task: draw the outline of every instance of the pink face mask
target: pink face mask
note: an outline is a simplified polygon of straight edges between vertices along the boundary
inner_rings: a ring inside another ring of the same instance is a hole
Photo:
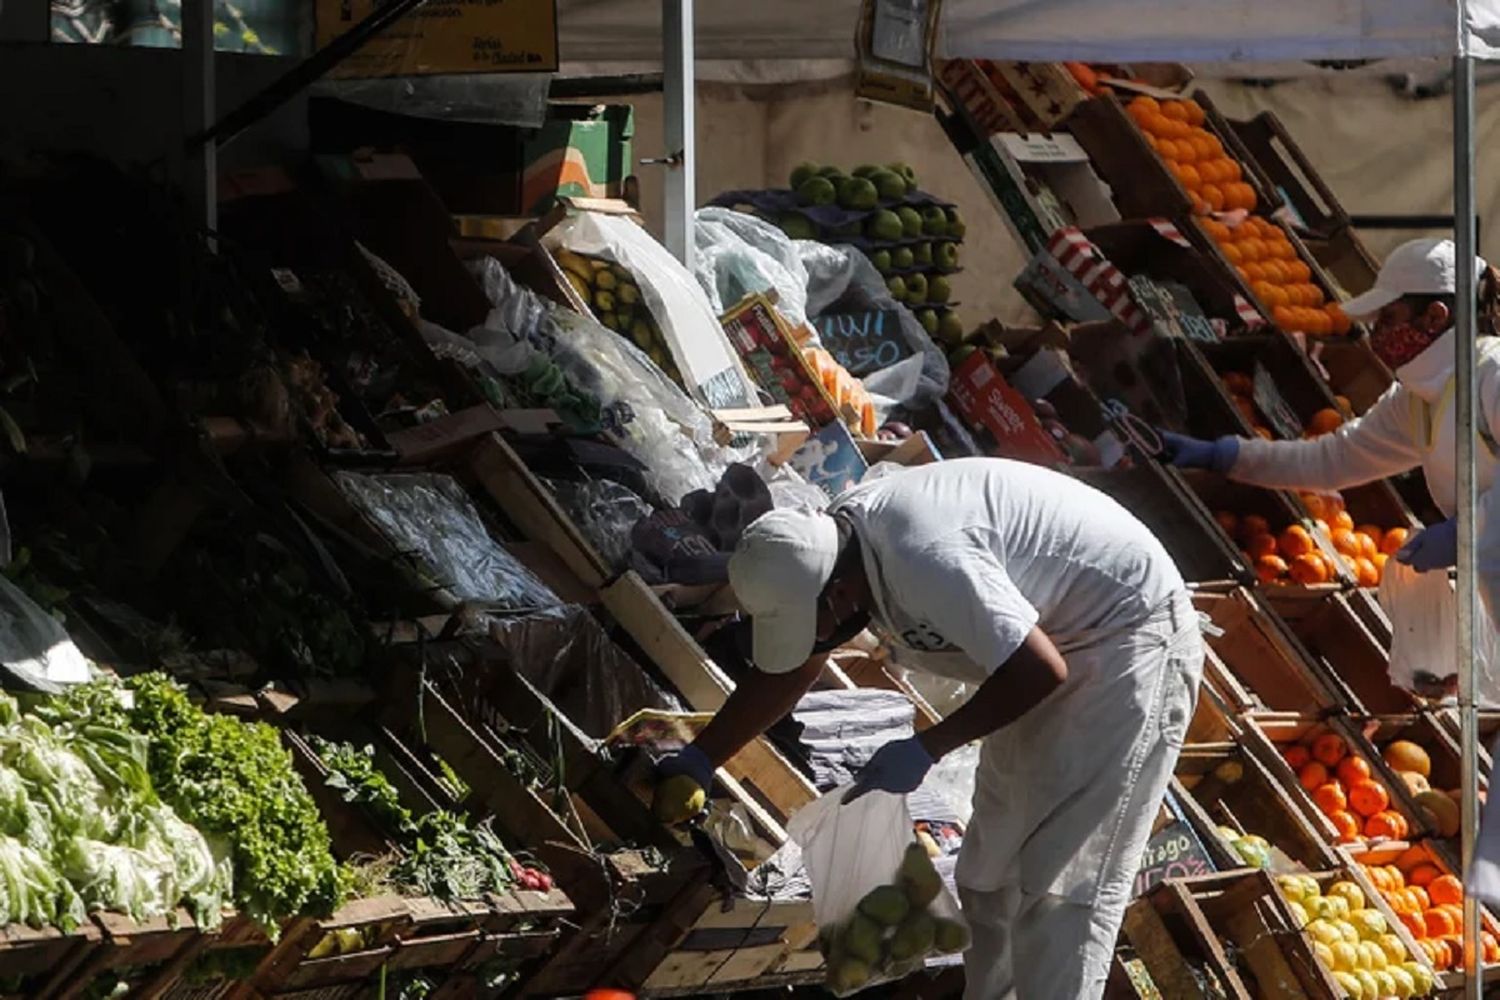
[[[1412,361],[1430,346],[1442,334],[1430,332],[1410,322],[1396,324],[1378,324],[1372,333],[1370,342],[1372,350],[1388,367],[1394,370]]]

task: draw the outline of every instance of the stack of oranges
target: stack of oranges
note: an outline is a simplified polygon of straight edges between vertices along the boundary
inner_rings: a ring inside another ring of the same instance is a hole
[[[1226,154],[1219,138],[1203,127],[1206,117],[1203,108],[1191,99],[1158,101],[1148,95],[1133,98],[1126,111],[1143,132],[1148,144],[1162,159],[1192,199],[1195,214],[1239,210],[1251,211],[1256,207],[1257,198],[1253,187],[1244,181],[1243,165]]]
[[[1299,524],[1293,524],[1273,535],[1265,517],[1253,514],[1240,516],[1228,511],[1218,511],[1215,517],[1222,529],[1238,542],[1247,561],[1254,566],[1258,578],[1262,583],[1273,584],[1293,583],[1307,585],[1334,582],[1338,577],[1338,568],[1332,558],[1322,550],[1307,528]]]
[[[1463,964],[1463,884],[1457,877],[1444,871],[1423,847],[1406,849],[1392,864],[1361,866],[1368,879],[1411,933],[1424,957],[1438,970],[1459,969]],[[1487,927],[1481,931],[1482,959],[1484,965],[1500,963],[1500,939]]]
[[[1271,319],[1283,330],[1317,336],[1342,335],[1350,332],[1350,320],[1339,305],[1328,302],[1324,291],[1313,282],[1311,268],[1299,255],[1283,228],[1260,216],[1250,215],[1235,226],[1214,218],[1200,219],[1199,226],[1213,241],[1263,306],[1270,310]]]
[[[1406,817],[1391,808],[1391,796],[1385,785],[1374,776],[1367,761],[1351,753],[1345,740],[1335,732],[1323,732],[1304,744],[1300,743],[1282,749],[1283,757],[1296,773],[1299,782],[1337,831],[1339,843],[1404,839],[1411,832]]]
[[[1313,521],[1313,528],[1341,558],[1350,575],[1363,587],[1374,587],[1380,584],[1388,558],[1404,545],[1408,537],[1407,529],[1400,527],[1385,529],[1373,524],[1356,524],[1344,506],[1344,500],[1336,494],[1301,493],[1299,499]]]

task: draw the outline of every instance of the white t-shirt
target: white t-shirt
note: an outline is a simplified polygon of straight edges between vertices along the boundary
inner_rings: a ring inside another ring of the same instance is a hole
[[[871,614],[878,628],[895,643],[898,662],[964,681],[980,683],[1019,649],[1030,629],[1038,625],[1064,652],[1093,630],[1123,627],[1143,619],[1185,584],[1157,537],[1112,498],[1068,476],[1029,464],[992,457],[940,461],[851,489],[836,500],[829,511],[847,517],[859,538],[876,605]]]

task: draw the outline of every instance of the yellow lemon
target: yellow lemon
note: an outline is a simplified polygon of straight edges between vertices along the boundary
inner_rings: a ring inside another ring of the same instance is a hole
[[[1293,901],[1287,901],[1287,906],[1293,920],[1293,926],[1299,928],[1305,927],[1309,922],[1310,918],[1306,910],[1300,903]]]
[[[1352,881],[1339,881],[1330,886],[1324,896],[1343,898],[1346,902],[1350,912],[1364,908],[1366,902],[1363,891]]]
[[[1397,991],[1396,981],[1387,969],[1378,969],[1373,974],[1379,988],[1378,996],[1383,997],[1388,997],[1396,995]]]
[[[1379,984],[1371,970],[1361,969],[1352,973],[1359,981],[1363,989],[1363,996],[1373,999],[1381,996]]]
[[[1363,940],[1377,940],[1389,929],[1383,914],[1373,909],[1363,909],[1351,914],[1349,919],[1360,935]]]
[[[1394,995],[1403,1000],[1417,995],[1417,989],[1414,977],[1401,966],[1390,966],[1385,971],[1386,975],[1390,976],[1394,984]]]
[[[1415,996],[1425,996],[1433,991],[1435,983],[1433,973],[1423,965],[1415,961],[1406,961],[1399,967],[1413,978],[1415,985]]]
[[[1300,877],[1295,875],[1279,875],[1277,879],[1279,889],[1284,899],[1292,903],[1301,903],[1307,896],[1305,885]]]
[[[1358,932],[1354,926],[1346,920],[1337,920],[1332,922],[1339,931],[1341,935],[1342,940],[1352,944],[1356,944],[1361,940]]]
[[[1331,968],[1337,971],[1351,972],[1360,967],[1360,954],[1355,946],[1341,941],[1329,947],[1332,957]]]
[[[1315,955],[1319,962],[1329,969],[1333,969],[1337,968],[1335,957],[1331,948],[1320,941],[1313,941],[1311,945]]]
[[[1316,917],[1331,920],[1341,919],[1340,904],[1347,906],[1347,902],[1335,897],[1326,896],[1306,901],[1304,905],[1308,912]]]
[[[1377,941],[1361,941],[1357,946],[1364,958],[1363,966],[1375,970],[1384,969],[1389,962],[1383,949]]]
[[[1327,920],[1315,919],[1303,929],[1313,940],[1330,946],[1342,942],[1343,938],[1338,928]]]
[[[1379,943],[1385,953],[1389,964],[1400,964],[1408,958],[1405,946],[1399,936],[1391,933],[1383,933],[1379,939]]]
[[[1334,971],[1332,976],[1349,1000],[1376,1000],[1372,997],[1367,997],[1359,980],[1352,973],[1341,971]]]

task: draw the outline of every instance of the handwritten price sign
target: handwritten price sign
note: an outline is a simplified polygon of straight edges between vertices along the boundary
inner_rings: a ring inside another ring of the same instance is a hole
[[[1139,896],[1167,879],[1210,874],[1215,870],[1204,849],[1189,827],[1179,820],[1171,823],[1151,838],[1142,858],[1142,863],[1135,880],[1133,895]]]
[[[813,321],[823,345],[846,370],[857,378],[887,368],[912,354],[912,349],[902,334],[899,314],[891,309],[853,314],[826,314]]]

